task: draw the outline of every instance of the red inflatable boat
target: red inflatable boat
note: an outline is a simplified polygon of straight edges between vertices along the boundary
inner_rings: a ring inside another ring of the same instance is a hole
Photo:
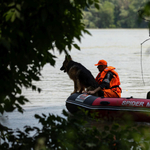
[[[69,112],[73,114],[74,113],[80,110],[79,108],[84,108],[82,109],[88,110],[90,115],[94,112],[97,112],[97,117],[100,118],[104,118],[108,120],[108,121],[112,121],[116,119],[131,118],[135,121],[138,122],[150,122],[150,99],[143,99],[130,97],[126,98],[103,98],[90,95],[87,94],[75,93],[68,97],[68,98],[66,101],[66,106]]]

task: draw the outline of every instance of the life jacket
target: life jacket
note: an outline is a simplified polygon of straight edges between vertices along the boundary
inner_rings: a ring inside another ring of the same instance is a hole
[[[103,89],[105,95],[106,90],[107,92],[108,90],[110,94],[111,95],[106,97],[111,97],[112,94],[110,93],[111,91],[115,92],[118,96],[119,97],[121,97],[121,88],[119,87],[120,83],[120,81],[118,73],[114,70],[115,68],[111,66],[107,66],[109,67],[106,67],[103,71],[98,74],[95,80],[97,81],[99,85],[100,85],[108,72],[110,71],[114,74],[113,77],[110,82],[110,86],[109,89]]]

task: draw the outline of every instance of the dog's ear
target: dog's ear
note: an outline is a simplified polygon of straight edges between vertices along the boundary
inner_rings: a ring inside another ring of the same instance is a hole
[[[72,60],[72,59],[70,55],[66,55],[65,60],[69,61]]]

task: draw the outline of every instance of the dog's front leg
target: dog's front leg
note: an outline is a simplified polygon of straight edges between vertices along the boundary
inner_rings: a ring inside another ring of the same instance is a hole
[[[83,84],[80,83],[80,84],[79,88],[80,86],[79,93],[84,93],[85,92],[85,88]]]
[[[78,88],[77,83],[77,81],[73,80],[74,82],[74,90],[71,94],[71,95],[77,92]]]

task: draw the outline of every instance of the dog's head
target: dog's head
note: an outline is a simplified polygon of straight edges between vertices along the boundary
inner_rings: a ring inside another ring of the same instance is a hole
[[[69,63],[72,59],[70,55],[66,55],[65,58],[64,62],[63,63],[61,68],[59,69],[62,71],[67,72],[68,70],[67,71],[68,65]]]

